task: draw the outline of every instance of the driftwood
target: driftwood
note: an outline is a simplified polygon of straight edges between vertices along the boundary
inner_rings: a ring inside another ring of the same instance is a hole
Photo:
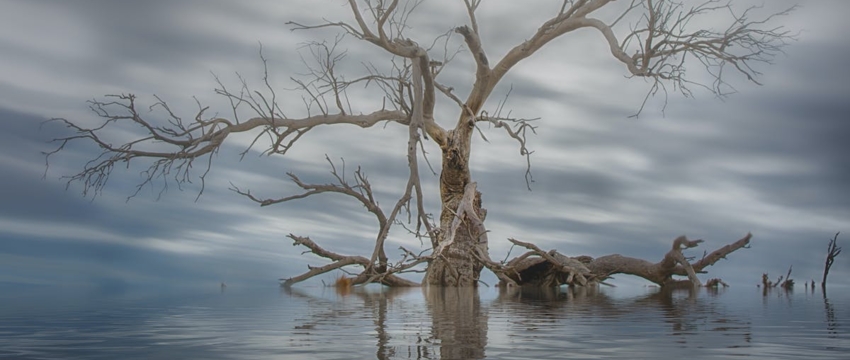
[[[614,274],[625,274],[638,276],[661,286],[700,286],[702,282],[696,277],[696,273],[705,273],[704,269],[714,264],[736,250],[747,247],[751,238],[751,233],[741,239],[718,249],[694,263],[690,263],[681,251],[698,246],[703,240],[689,240],[683,235],[674,240],[672,248],[659,262],[654,263],[641,259],[623,256],[618,254],[603,256],[595,259],[589,256],[569,257],[559,254],[555,249],[546,253],[533,244],[510,239],[516,245],[525,247],[532,250],[505,264],[511,270],[504,272],[518,284],[529,284],[546,286],[569,285],[583,285],[600,283]],[[689,280],[676,280],[672,276],[687,276]]]

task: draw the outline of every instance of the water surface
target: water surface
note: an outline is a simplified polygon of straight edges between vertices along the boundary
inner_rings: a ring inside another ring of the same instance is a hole
[[[87,293],[67,289],[0,295],[0,358],[29,359],[143,359],[172,358],[241,359],[470,359],[651,358],[846,359],[850,349],[847,321],[850,311],[848,292],[830,291],[826,297],[819,290],[788,292],[776,290],[767,293],[755,288],[733,288],[717,291],[662,291],[653,288],[627,289],[614,288],[499,291],[495,289],[419,289],[397,290],[378,287],[367,287],[341,293],[328,288],[302,287],[289,290],[275,288],[128,294]]]

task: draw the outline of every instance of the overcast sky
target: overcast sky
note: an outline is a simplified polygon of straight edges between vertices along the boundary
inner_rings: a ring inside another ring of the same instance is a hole
[[[284,176],[287,171],[320,184],[331,180],[325,154],[336,161],[344,157],[348,172],[358,165],[368,174],[386,212],[403,190],[406,174],[406,129],[394,124],[367,129],[343,126],[311,131],[287,156],[262,157],[254,151],[241,161],[239,155],[251,138],[235,138],[216,156],[203,194],[196,202],[197,182],[179,191],[173,183],[158,201],[159,186],[144,189],[137,197],[125,202],[139,180],[138,169],[117,168],[100,197],[82,197],[80,184],[67,185],[60,177],[73,174],[98,153],[93,147],[78,143],[52,159],[46,178],[43,151],[53,150],[49,140],[69,133],[57,124],[40,125],[47,119],[60,116],[86,125],[97,121],[85,101],[108,94],[135,93],[145,110],[158,94],[183,118],[194,118],[197,108],[194,98],[221,115],[229,115],[228,102],[214,93],[214,72],[229,87],[238,88],[237,70],[250,84],[261,85],[262,64],[257,53],[262,42],[273,84],[289,117],[307,115],[290,78],[304,73],[302,43],[312,40],[333,40],[336,30],[292,32],[286,22],[353,21],[344,1],[62,1],[4,0],[0,5],[0,205],[0,285],[73,284],[119,289],[138,284],[269,284],[327,262],[294,249],[285,234],[308,236],[327,248],[344,254],[369,255],[377,223],[356,203],[334,194],[263,208],[228,190],[230,182],[264,197],[282,197],[298,191]],[[649,83],[625,77],[627,69],[612,58],[599,33],[584,29],[561,38],[513,69],[496,90],[486,109],[493,109],[512,87],[507,106],[516,117],[539,118],[537,134],[530,139],[534,180],[530,193],[524,182],[525,159],[499,129],[483,129],[490,143],[475,137],[472,172],[484,197],[492,258],[505,258],[511,236],[571,255],[599,256],[614,253],[657,261],[679,234],[707,241],[691,255],[698,256],[753,232],[752,248],[737,251],[707,274],[744,286],[754,286],[764,271],[776,277],[793,265],[797,282],[821,277],[828,239],[840,230],[850,234],[850,73],[847,69],[850,1],[804,1],[800,9],[776,23],[802,33],[771,66],[761,66],[763,87],[730,76],[739,92],[723,100],[696,89],[694,99],[671,93],[665,110],[663,97],[652,97],[639,118],[629,118],[639,109]],[[492,63],[531,34],[558,6],[553,2],[484,1],[479,16],[483,41]],[[425,1],[411,19],[408,35],[422,45],[467,20],[461,1]],[[385,67],[389,58],[374,47],[347,36],[341,46],[349,52],[341,69],[350,79],[364,74],[363,62]],[[473,64],[463,51],[439,79],[464,97],[471,84]],[[380,105],[380,94],[371,88],[352,92],[354,111],[370,112]],[[422,167],[429,212],[438,213],[437,177]],[[437,121],[447,127],[457,118],[457,107],[446,97],[438,97]],[[850,286],[850,260],[838,257],[829,283]],[[394,257],[398,245],[420,250],[420,242],[398,229],[386,249]],[[794,4],[788,1],[770,1],[764,13]],[[439,151],[429,144],[430,162],[439,169]],[[143,113],[151,119],[163,119],[162,112]],[[442,58],[439,45],[430,56]],[[456,36],[448,47],[462,44]]]

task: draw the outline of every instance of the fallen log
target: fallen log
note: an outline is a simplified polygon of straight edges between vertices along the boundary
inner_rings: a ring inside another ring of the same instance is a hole
[[[518,285],[554,286],[563,285],[578,286],[595,285],[616,274],[625,274],[637,276],[663,287],[702,286],[696,274],[705,273],[704,269],[714,264],[736,250],[747,247],[752,235],[748,234],[736,242],[724,246],[704,256],[698,261],[691,263],[682,251],[696,247],[704,240],[689,240],[684,235],[675,239],[671,248],[659,262],[655,263],[642,259],[615,254],[594,258],[587,256],[569,257],[561,254],[554,250],[547,252],[533,244],[513,239],[508,240],[515,244],[529,249],[530,251],[506,263],[505,268],[511,270],[502,272]],[[677,280],[674,276],[687,276],[687,280]]]

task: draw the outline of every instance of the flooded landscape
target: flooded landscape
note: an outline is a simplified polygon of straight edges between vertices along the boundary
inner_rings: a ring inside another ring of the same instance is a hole
[[[347,359],[358,358],[399,359],[624,358],[736,358],[793,359],[798,358],[843,359],[850,350],[847,322],[850,306],[848,292],[838,288],[824,296],[821,290],[773,291],[764,293],[757,287],[666,291],[655,288],[599,288],[521,289],[510,292],[492,288],[471,289],[467,288],[393,289],[369,286],[344,292],[318,287],[286,289],[225,289],[221,292],[150,294],[83,294],[66,290],[43,294],[5,294],[0,299],[0,358],[31,359],[139,359],[162,358],[256,359]]]
[[[850,1],[657,1],[565,0],[560,2],[379,0],[317,1],[56,1],[0,0],[0,281],[0,359],[88,359],[850,359],[850,261],[840,255],[850,224],[850,76],[845,59],[850,58]]]

